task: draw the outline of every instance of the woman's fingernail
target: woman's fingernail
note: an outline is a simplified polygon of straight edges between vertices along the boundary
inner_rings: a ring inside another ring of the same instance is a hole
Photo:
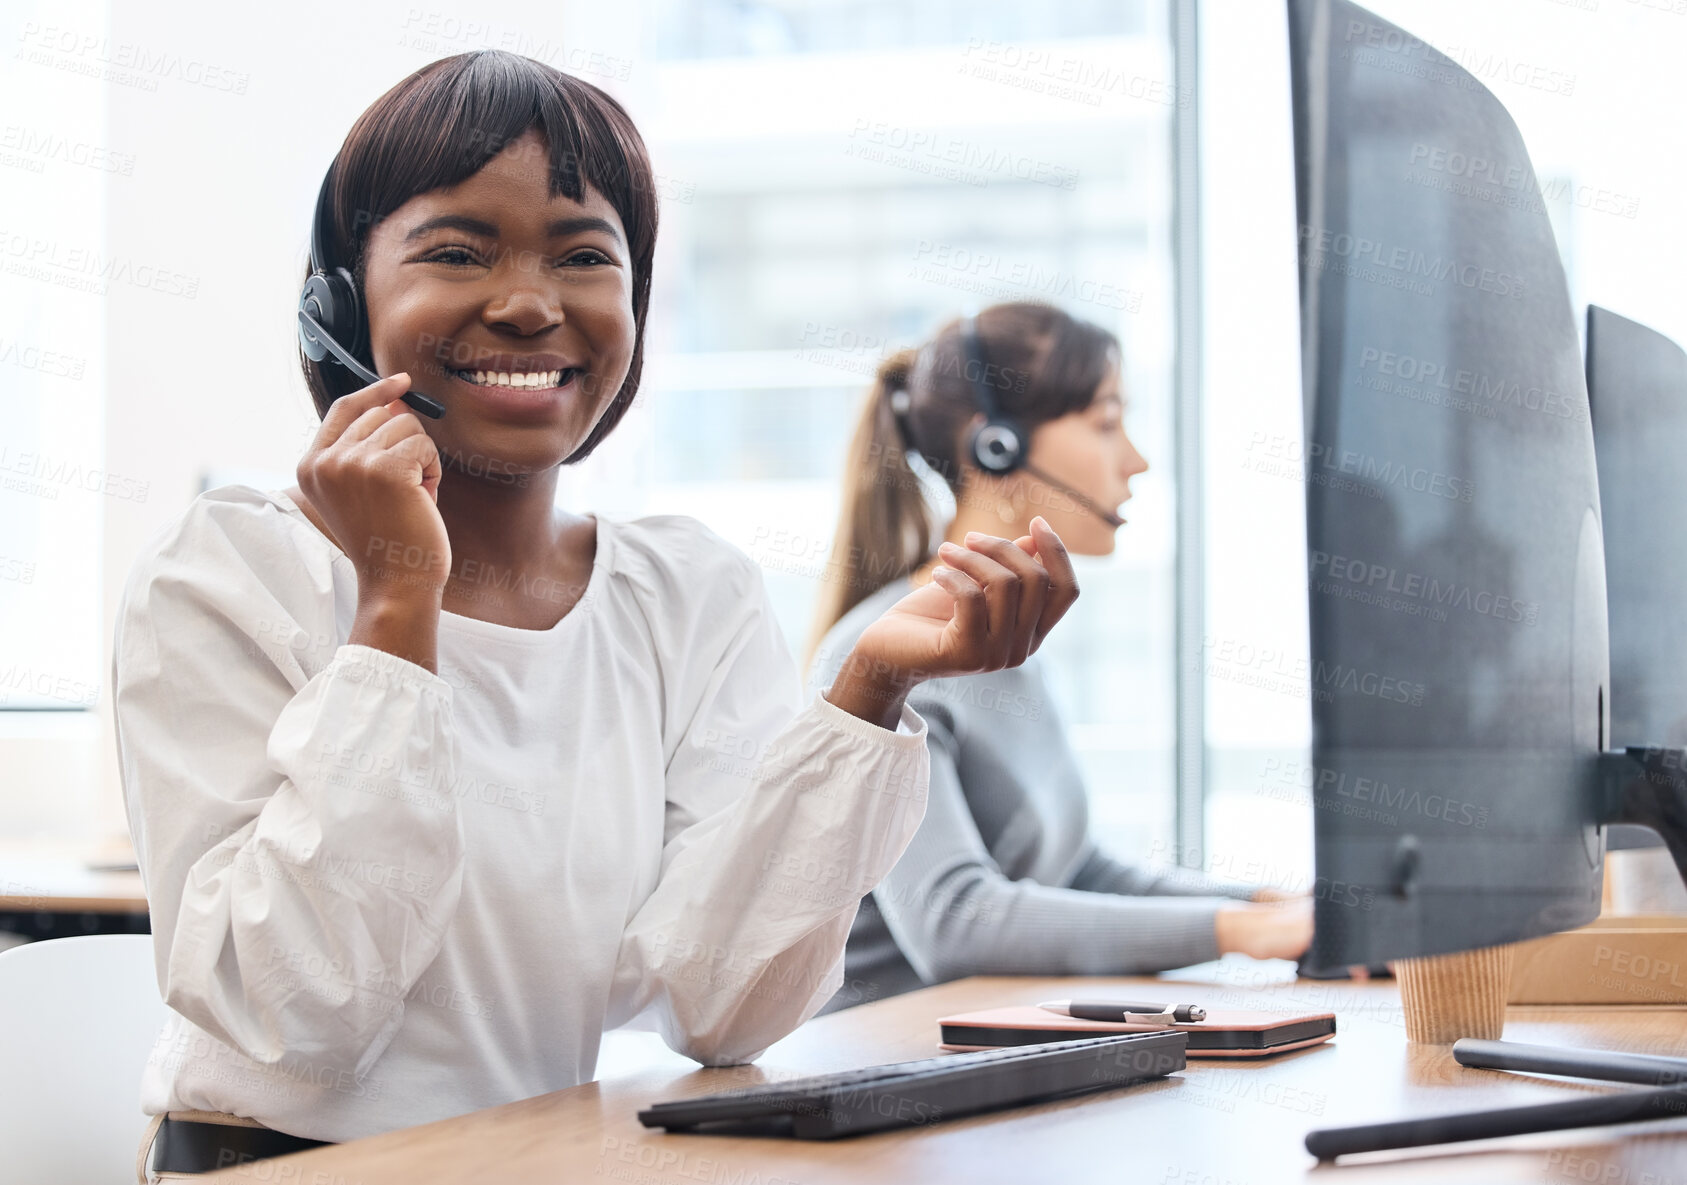
[[[1042,516],[1038,515],[1033,518],[1032,522],[1032,526],[1036,526],[1040,524],[1045,530],[1048,529],[1048,525],[1046,521]]]
[[[969,531],[965,536],[965,541],[970,545],[980,541],[985,538],[981,533],[974,531]]]

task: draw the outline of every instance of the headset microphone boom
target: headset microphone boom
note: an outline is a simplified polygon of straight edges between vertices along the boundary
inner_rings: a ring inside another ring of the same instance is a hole
[[[355,279],[345,267],[326,268],[322,247],[327,237],[321,232],[328,213],[328,196],[333,169],[332,165],[320,188],[312,230],[310,247],[312,272],[301,293],[297,315],[299,338],[306,355],[318,364],[332,358],[369,385],[382,379],[355,356],[365,345],[366,323]],[[444,415],[445,405],[413,388],[400,397],[406,405],[435,420]]]

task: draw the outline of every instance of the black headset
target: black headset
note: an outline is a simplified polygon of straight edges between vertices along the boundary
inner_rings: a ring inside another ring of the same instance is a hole
[[[319,190],[310,243],[311,274],[301,293],[298,310],[298,336],[306,356],[316,363],[335,360],[369,385],[382,378],[360,362],[356,356],[367,345],[367,322],[355,278],[345,267],[326,268],[323,244],[329,239],[324,227],[330,215],[329,196],[332,165]],[[406,405],[436,420],[445,413],[444,405],[412,388],[400,397]]]
[[[970,432],[967,448],[971,461],[982,471],[1000,476],[1022,469],[1070,497],[1081,506],[1115,528],[1124,525],[1126,520],[1029,463],[1027,452],[1028,435],[1017,422],[999,408],[992,385],[986,378],[986,364],[976,330],[976,318],[970,315],[963,320],[960,331],[965,359],[966,375],[971,384],[975,403],[985,416],[985,421]],[[917,452],[907,414],[911,404],[911,395],[903,389],[892,396],[892,403],[905,443]]]
[[[985,415],[985,421],[970,432],[967,450],[974,464],[980,469],[993,474],[1004,475],[1026,466],[1025,433],[1014,420],[1002,413],[996,401],[992,384],[987,379],[988,370],[977,335],[975,317],[969,316],[963,320],[960,331],[965,359],[965,377],[971,382],[976,405]]]

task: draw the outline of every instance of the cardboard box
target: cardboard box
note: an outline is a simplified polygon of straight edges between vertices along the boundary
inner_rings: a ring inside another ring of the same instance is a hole
[[[1687,1005],[1687,916],[1654,914],[1627,916],[1602,916],[1586,927],[1520,943],[1515,948],[1508,1004],[1624,1004]]]

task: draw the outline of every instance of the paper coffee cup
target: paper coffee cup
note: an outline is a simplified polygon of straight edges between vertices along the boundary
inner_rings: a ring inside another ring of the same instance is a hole
[[[1515,945],[1503,945],[1444,955],[1397,960],[1392,966],[1400,988],[1408,1041],[1430,1044],[1449,1044],[1461,1038],[1499,1039],[1503,1030]]]

